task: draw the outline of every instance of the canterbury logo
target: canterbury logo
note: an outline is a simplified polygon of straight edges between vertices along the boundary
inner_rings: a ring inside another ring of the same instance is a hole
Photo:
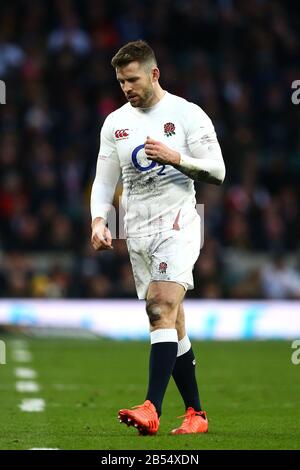
[[[116,130],[115,132],[115,135],[116,139],[120,139],[127,138],[129,134],[128,133],[129,129],[124,129],[120,130]]]

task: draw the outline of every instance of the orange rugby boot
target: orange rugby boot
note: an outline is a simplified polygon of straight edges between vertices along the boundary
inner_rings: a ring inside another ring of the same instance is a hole
[[[174,435],[177,434],[205,433],[208,432],[208,420],[205,411],[196,411],[190,406],[186,411],[183,422],[180,427],[172,430],[170,433]]]
[[[159,418],[155,407],[151,401],[147,400],[141,405],[136,406],[131,409],[120,409],[118,416],[120,422],[128,425],[126,426],[134,426],[138,430],[140,435],[154,435],[158,431],[159,425]]]

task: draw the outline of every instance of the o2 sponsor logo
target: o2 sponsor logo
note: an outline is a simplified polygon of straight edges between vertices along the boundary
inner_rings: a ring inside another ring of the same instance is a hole
[[[159,171],[158,169],[157,175],[165,175],[166,173],[164,172],[166,165],[163,165],[155,161],[150,161],[150,163],[149,164],[145,166],[141,164],[142,163],[138,161],[138,153],[144,148],[144,144],[141,144],[134,149],[131,156],[131,159],[134,166],[138,171],[144,172],[150,170],[156,166],[160,166]]]

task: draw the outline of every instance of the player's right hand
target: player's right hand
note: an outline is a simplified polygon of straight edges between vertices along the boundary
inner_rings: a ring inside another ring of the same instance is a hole
[[[107,228],[103,220],[99,220],[93,221],[92,228],[91,242],[94,249],[97,250],[109,250],[113,249],[112,242],[112,238],[110,230]]]

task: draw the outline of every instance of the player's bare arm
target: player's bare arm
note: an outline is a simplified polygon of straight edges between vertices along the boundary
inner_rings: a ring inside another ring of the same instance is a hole
[[[97,250],[109,250],[113,249],[112,242],[112,238],[110,230],[106,227],[105,220],[101,217],[96,217],[92,222],[91,228],[92,228],[91,242],[94,249]]]
[[[203,145],[201,142],[196,150],[200,158],[196,158],[183,155],[167,146],[163,143],[147,137],[145,144],[145,152],[150,160],[153,160],[166,165],[171,165],[195,181],[204,181],[208,183],[219,185],[223,182],[225,175],[225,168],[220,148],[217,139],[214,143],[211,140]]]

